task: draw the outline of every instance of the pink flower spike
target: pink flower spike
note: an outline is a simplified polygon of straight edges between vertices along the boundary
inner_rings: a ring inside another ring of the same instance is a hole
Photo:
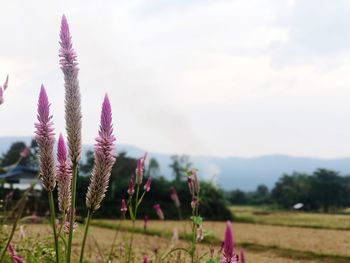
[[[158,216],[160,220],[164,220],[164,216],[163,212],[160,207],[160,204],[156,204],[152,207],[155,209]]]
[[[52,118],[49,111],[50,105],[46,91],[42,84],[39,97],[38,108],[38,113],[37,117],[38,121],[35,125],[36,131],[36,140],[38,144],[39,152],[39,157],[40,177],[43,183],[44,187],[47,191],[53,191],[55,187],[56,183],[56,179],[54,167],[55,167],[54,156],[53,152],[54,146],[54,136]]]
[[[127,209],[126,203],[124,198],[123,200],[122,198],[121,207],[120,211],[124,214],[126,213]]]
[[[102,107],[100,124],[99,135],[95,140],[96,140],[94,147],[94,155],[95,159],[92,174],[90,178],[90,185],[89,185],[86,197],[86,206],[94,212],[99,208],[107,190],[112,169],[115,162],[114,151],[114,145],[115,137],[113,136],[112,115],[111,106],[107,95],[106,95],[103,102]]]
[[[148,263],[148,261],[147,256],[144,256],[143,263]]]
[[[223,255],[220,262],[223,263],[238,263],[238,256],[235,254],[234,249],[234,243],[233,234],[230,221],[227,221],[226,227],[225,236],[223,247]]]
[[[136,176],[135,183],[139,185],[142,183],[144,169],[145,163],[145,161],[147,157],[147,152],[145,152],[144,156],[138,159],[137,161]]]
[[[57,177],[58,193],[59,209],[62,213],[66,212],[71,202],[71,180],[72,174],[70,166],[68,161],[67,160],[67,152],[65,142],[63,137],[61,133],[58,140],[57,153],[57,158],[58,162],[57,167]]]
[[[130,177],[129,184],[127,192],[129,195],[130,196],[132,196],[134,193],[134,188],[133,179],[131,178]]]
[[[13,263],[26,263],[24,259],[22,257],[18,256],[16,252],[11,243],[10,243],[7,249],[8,252],[11,259]]]
[[[149,192],[151,188],[151,179],[150,175],[147,179],[147,180],[144,186],[144,191]]]
[[[180,203],[175,187],[171,187],[170,190],[170,196],[173,201],[175,205],[175,207],[179,208],[180,207]]]
[[[81,132],[82,124],[81,101],[80,90],[78,76],[77,57],[72,45],[71,37],[68,23],[66,17],[63,15],[61,23],[60,39],[59,60],[64,77],[65,95],[65,114],[67,137],[70,159],[73,164],[78,164],[80,159],[81,149]]]
[[[242,248],[240,251],[240,263],[246,263],[244,250]]]

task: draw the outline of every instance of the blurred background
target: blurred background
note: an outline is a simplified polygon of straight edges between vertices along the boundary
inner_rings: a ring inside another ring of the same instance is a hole
[[[4,104],[0,106],[0,197],[4,209],[20,198],[21,193],[37,176],[37,145],[33,140],[37,101],[40,85],[44,83],[50,100],[56,134],[65,133],[63,79],[58,62],[58,40],[60,20],[63,14],[67,16],[80,68],[79,78],[82,97],[83,127],[83,155],[78,183],[82,194],[78,198],[78,213],[85,211],[84,198],[93,162],[93,145],[98,129],[100,109],[104,94],[108,93],[112,104],[114,128],[117,139],[117,163],[113,169],[110,187],[103,205],[97,216],[103,218],[119,218],[119,202],[126,194],[127,181],[135,173],[136,161],[147,150],[146,174],[153,178],[153,188],[140,215],[155,218],[157,214],[148,212],[155,202],[160,202],[168,219],[179,219],[170,197],[170,187],[176,187],[181,200],[184,218],[191,214],[190,199],[185,178],[187,169],[196,168],[203,184],[202,215],[209,220],[234,220],[244,244],[261,257],[259,262],[287,262],[291,258],[315,262],[350,262],[350,123],[347,118],[350,114],[350,36],[348,32],[350,21],[350,1],[259,0],[145,1],[0,1],[1,11],[0,36],[0,84],[9,73],[9,86],[4,95]],[[40,196],[46,196],[39,184],[25,213],[30,214],[45,215],[49,205]],[[271,237],[287,230],[286,236],[265,241],[255,235],[262,235],[254,227]],[[296,233],[302,233],[304,246],[291,241]],[[322,240],[327,243],[321,248],[316,240]],[[277,254],[280,260],[271,261]],[[260,250],[270,250],[268,255]]]

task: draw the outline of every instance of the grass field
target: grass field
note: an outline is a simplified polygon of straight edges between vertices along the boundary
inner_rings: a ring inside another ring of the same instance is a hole
[[[348,214],[348,209],[345,209],[343,214],[333,214],[311,213],[300,212],[290,211],[281,211],[271,210],[267,208],[263,207],[241,206],[232,206],[231,209],[235,216],[235,220],[239,222],[243,222],[260,224],[273,225],[296,227],[328,229],[350,230],[350,214]]]
[[[350,215],[335,215],[269,211],[265,209],[250,207],[233,207],[236,217],[249,217],[254,220],[254,223],[233,222],[233,229],[237,246],[245,249],[248,262],[260,263],[271,262],[275,263],[302,262],[314,262],[341,263],[350,262],[350,231],[349,227]],[[142,221],[136,221],[136,229],[135,246],[139,253],[134,262],[142,262],[141,255],[147,255],[154,263],[156,255],[159,258],[165,255],[169,248],[176,247],[188,247],[188,235],[191,225],[184,221],[167,221],[151,220],[148,224],[148,230],[144,233]],[[88,262],[105,262],[118,224],[118,220],[94,220],[88,240],[87,256]],[[210,245],[215,248],[215,253],[219,253],[220,244],[224,234],[225,222],[210,222],[204,221],[204,227],[213,233],[210,238],[204,240],[199,247],[200,253],[208,253]],[[37,225],[25,225],[25,230],[27,234],[27,238],[32,240],[26,249],[30,249],[30,244],[39,240],[45,242],[45,238],[52,234],[49,225]],[[114,262],[123,262],[125,257],[124,242],[129,239],[130,222],[124,221],[117,237],[117,247],[114,253],[116,257]],[[79,225],[73,247],[78,248],[82,235],[83,226]],[[171,240],[174,227],[179,231],[180,240],[175,243]],[[177,254],[173,257],[169,257],[161,262],[176,262],[175,258],[180,257],[185,258],[184,254]],[[14,242],[24,244],[19,235],[19,231],[17,231]],[[74,256],[78,256],[78,251],[74,250]]]

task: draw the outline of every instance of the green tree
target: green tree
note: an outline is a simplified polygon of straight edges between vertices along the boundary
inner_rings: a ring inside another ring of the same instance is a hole
[[[12,165],[14,164],[19,160],[21,151],[26,147],[26,144],[23,142],[19,141],[12,144],[9,149],[1,158],[1,166],[5,167],[6,166]],[[29,162],[29,158],[27,157],[25,158],[23,158],[20,163],[22,165],[27,165]]]
[[[146,177],[150,176],[154,178],[160,176],[160,169],[158,161],[154,158],[151,158],[149,162],[148,166],[145,173]]]
[[[191,167],[192,165],[190,161],[189,156],[185,155],[177,156],[179,155],[174,155],[172,156],[171,157],[172,162],[170,165],[173,171],[173,175],[177,184],[181,181],[181,179],[184,175],[186,171],[188,171]]]
[[[331,207],[337,208],[342,206],[342,199],[345,187],[344,183],[343,185],[344,180],[338,173],[330,170],[323,169],[319,169],[313,173],[311,184],[311,191],[310,193],[312,197],[318,204],[322,208],[324,212],[328,212]]]

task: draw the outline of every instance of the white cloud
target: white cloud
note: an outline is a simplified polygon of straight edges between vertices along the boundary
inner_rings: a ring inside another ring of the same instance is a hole
[[[1,122],[0,135],[27,135],[33,133],[38,92],[41,83],[46,84],[51,101],[57,131],[64,131],[63,79],[58,64],[58,38],[60,17],[63,13],[67,15],[81,68],[80,75],[84,120],[84,143],[92,143],[98,128],[99,111],[104,93],[108,93],[113,104],[115,128],[119,143],[133,144],[153,151],[195,154],[230,155],[248,156],[275,153],[332,157],[349,155],[350,141],[347,131],[350,127],[346,120],[350,113],[347,98],[350,94],[348,73],[350,69],[349,39],[346,26],[349,20],[348,3],[344,1],[331,2],[321,1],[279,1],[275,0],[235,1],[138,1],[64,1],[53,3],[42,1],[1,1],[2,15],[0,49],[0,80],[10,72],[10,87],[6,95],[6,103],[1,106],[0,115]]]

